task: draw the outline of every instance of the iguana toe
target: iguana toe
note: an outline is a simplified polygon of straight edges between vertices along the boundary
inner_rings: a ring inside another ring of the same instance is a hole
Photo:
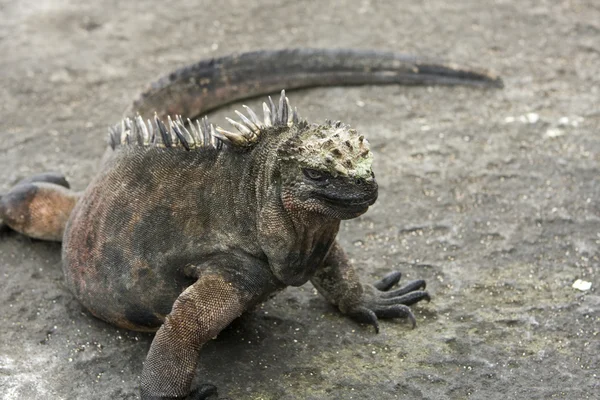
[[[381,291],[387,291],[397,284],[400,280],[402,275],[400,271],[394,271],[389,273],[380,280],[375,282],[373,286],[377,289]]]
[[[187,399],[188,400],[218,400],[218,392],[216,386],[209,384],[201,384],[200,386],[191,392]]]
[[[371,309],[364,306],[360,306],[355,309],[351,311],[347,314],[351,318],[360,323],[372,325],[375,329],[376,333],[379,333],[379,325],[377,316],[375,312]]]
[[[390,288],[386,289],[379,289],[387,293],[380,294],[382,297],[387,298],[398,297],[412,292],[425,290],[426,286],[426,281],[419,279],[421,280],[414,280],[409,282],[400,288],[392,291],[389,291]],[[406,302],[402,304],[407,304]]]

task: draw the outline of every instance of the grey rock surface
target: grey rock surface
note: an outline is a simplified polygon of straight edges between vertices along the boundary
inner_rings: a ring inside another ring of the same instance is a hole
[[[380,335],[340,315],[308,285],[286,291],[239,320],[204,348],[200,381],[213,383],[230,399],[591,399],[600,397],[600,276],[600,5],[596,0],[400,1],[196,1],[164,2],[160,1],[0,0],[0,194],[28,174],[51,170],[65,172],[77,190],[85,188],[105,147],[106,126],[118,121],[124,109],[145,84],[169,70],[203,58],[252,49],[308,46],[375,48],[424,55],[495,70],[505,78],[504,91],[435,87],[349,87],[288,92],[291,101],[309,120],[339,119],[366,133],[375,153],[375,169],[380,186],[380,199],[365,216],[344,223],[339,237],[367,282],[397,268],[403,271],[406,279],[426,278],[433,301],[413,307],[419,324],[413,331],[405,321],[382,322]],[[0,234],[0,399],[138,399],[138,379],[152,335],[123,331],[95,319],[80,306],[63,284],[59,244],[34,241],[4,229]],[[587,292],[571,287],[577,278],[593,283]],[[221,123],[234,106],[213,113],[212,120]],[[255,107],[262,99],[247,102]]]

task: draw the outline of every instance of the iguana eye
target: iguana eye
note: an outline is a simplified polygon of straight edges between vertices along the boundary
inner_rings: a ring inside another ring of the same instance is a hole
[[[328,178],[327,174],[324,173],[320,171],[314,169],[304,168],[303,171],[304,175],[308,178],[315,181],[324,181]]]

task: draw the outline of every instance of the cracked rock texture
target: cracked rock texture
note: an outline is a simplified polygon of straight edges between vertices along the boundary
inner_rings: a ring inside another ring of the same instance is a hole
[[[382,322],[380,335],[345,318],[316,294],[310,285],[286,291],[233,324],[203,350],[200,380],[218,385],[221,395],[236,399],[593,399],[600,393],[600,301],[599,290],[600,199],[600,5],[596,0],[400,1],[199,1],[164,2],[160,1],[0,0],[0,194],[29,173],[53,170],[64,172],[77,190],[85,188],[105,147],[106,126],[115,122],[138,91],[158,75],[195,60],[245,50],[304,46],[377,48],[434,57],[492,69],[505,77],[505,90],[434,87],[343,87],[294,91],[287,93],[302,115],[318,122],[330,117],[351,124],[368,136],[375,154],[375,169],[380,185],[380,199],[365,216],[344,223],[339,237],[367,282],[397,268],[403,271],[406,279],[426,278],[433,301],[413,307],[419,324],[413,331],[405,321]],[[4,399],[137,399],[138,379],[152,336],[115,329],[86,313],[63,284],[59,245],[32,240],[5,229],[0,234],[0,397]],[[212,114],[215,123],[232,114],[234,105]],[[571,287],[578,278],[593,284],[585,293]],[[247,102],[256,107],[262,98]]]

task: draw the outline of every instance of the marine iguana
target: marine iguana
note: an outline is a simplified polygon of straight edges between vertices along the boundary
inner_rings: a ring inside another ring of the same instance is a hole
[[[150,86],[131,107],[126,118],[109,132],[109,150],[97,175],[83,193],[74,193],[63,175],[48,172],[22,181],[0,199],[0,219],[13,229],[34,238],[62,241],[63,268],[68,287],[92,314],[119,327],[141,331],[157,331],[144,364],[141,381],[141,399],[209,398],[217,393],[211,384],[191,389],[201,347],[246,310],[287,286],[299,286],[310,280],[320,293],[343,313],[357,321],[374,325],[379,331],[378,318],[406,318],[415,326],[415,318],[409,306],[429,297],[422,279],[391,290],[400,281],[400,272],[392,272],[373,285],[363,284],[336,239],[340,221],[360,216],[376,201],[378,188],[371,166],[373,157],[366,137],[341,122],[310,124],[291,108],[283,90],[278,102],[264,102],[262,118],[246,106],[246,114],[237,112],[240,121],[229,120],[237,133],[210,124],[206,118],[192,122],[192,118],[230,102],[279,90],[324,85],[368,84],[453,84],[501,87],[502,81],[489,73],[422,61],[411,57],[373,51],[300,49],[252,52],[205,61],[176,70]]]

